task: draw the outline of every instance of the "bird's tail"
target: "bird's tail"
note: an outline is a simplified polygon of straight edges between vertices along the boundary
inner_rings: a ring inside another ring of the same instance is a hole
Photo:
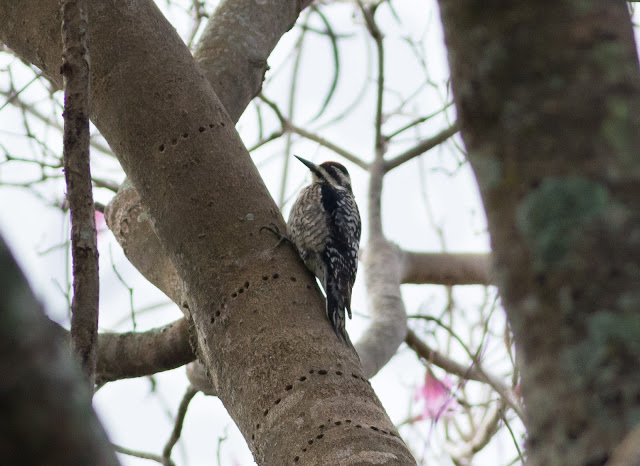
[[[328,288],[326,293],[327,297],[327,316],[338,338],[348,344],[350,340],[345,328],[345,307],[348,311],[350,319],[351,317],[350,303],[348,301],[349,297],[342,293],[338,283],[331,277],[328,278]]]

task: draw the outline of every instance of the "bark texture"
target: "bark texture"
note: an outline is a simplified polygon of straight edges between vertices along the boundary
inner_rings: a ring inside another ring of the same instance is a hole
[[[72,346],[79,356],[92,388],[96,363],[95,343],[98,327],[99,287],[97,239],[95,221],[95,215],[89,159],[90,129],[89,122],[90,65],[89,61],[87,8],[85,0],[67,0],[61,2],[62,20],[62,65],[60,71],[63,76],[63,84],[65,95],[64,114],[63,149],[64,168],[71,221],[71,245],[73,265],[73,291],[71,329]]]
[[[260,91],[269,55],[282,35],[292,27],[301,11],[309,2],[285,1],[257,3],[250,0],[227,0],[221,2],[208,22],[195,52],[195,60],[232,120],[235,124],[253,97]],[[157,237],[150,220],[140,202],[140,198],[134,186],[126,182],[110,204],[106,213],[107,222],[132,264],[148,279],[182,308],[184,302],[182,282],[176,270]]]
[[[189,342],[188,321],[184,318],[163,327],[142,332],[114,333],[107,332],[98,334],[97,347],[96,381],[100,383],[127,378],[139,377],[176,368],[193,361],[196,356]]]
[[[220,3],[207,24],[194,54],[195,59],[234,122],[238,121],[249,102],[260,92],[265,73],[268,69],[267,59],[284,33],[293,27],[301,10],[310,4],[311,0],[280,1],[272,2],[226,0]]]
[[[104,431],[91,407],[91,393],[77,363],[57,326],[44,316],[41,306],[32,293],[25,278],[3,241],[0,237],[0,275],[2,279],[2,290],[0,294],[0,399],[0,464],[11,465],[115,465],[119,464]]]
[[[454,93],[463,137],[481,189],[489,222],[496,276],[521,357],[522,391],[527,409],[528,455],[530,464],[604,464],[618,442],[640,422],[640,289],[640,77],[632,27],[625,2],[578,1],[562,0],[508,3],[495,1],[440,0]]]
[[[491,267],[491,258],[489,254],[481,253],[435,253],[405,252],[403,262],[402,283],[428,284],[440,284],[449,286],[460,285],[473,285],[478,284],[487,286],[493,284],[493,279]]]
[[[274,248],[274,236],[260,233],[260,227],[273,222],[284,232],[284,223],[227,114],[182,41],[151,1],[129,2],[89,0],[89,20],[92,25],[92,118],[113,149],[148,211],[161,242],[184,283],[188,311],[198,342],[198,354],[216,382],[216,391],[246,439],[258,464],[337,464],[347,460],[353,463],[415,464],[412,457],[364,376],[354,349],[338,343],[324,314],[324,301],[313,279],[291,247]],[[57,12],[38,0],[16,0],[0,3],[0,38],[23,58],[38,64],[54,80],[61,45],[51,33]]]

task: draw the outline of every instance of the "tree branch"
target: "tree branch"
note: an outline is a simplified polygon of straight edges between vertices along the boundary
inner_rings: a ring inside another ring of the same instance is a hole
[[[163,327],[141,332],[116,333],[106,332],[98,334],[97,347],[97,356],[96,379],[100,382],[105,382],[128,378],[139,377],[177,368],[194,360],[195,355],[189,341],[190,337],[187,320],[183,318]]]
[[[385,238],[382,228],[381,198],[383,186],[384,170],[384,155],[386,147],[381,134],[383,104],[384,76],[382,35],[374,20],[375,7],[365,7],[359,2],[360,7],[367,23],[367,27],[376,44],[378,52],[378,89],[375,126],[376,133],[374,161],[368,167],[370,176],[368,194],[368,242],[363,259],[368,308],[371,317],[371,321],[365,332],[355,346],[357,350],[367,377],[372,377],[391,359],[405,338],[407,329],[407,319],[405,306],[400,291],[402,268],[402,254],[399,248]]]
[[[460,130],[459,123],[456,122],[449,127],[443,130],[439,133],[431,138],[425,139],[420,142],[414,147],[385,162],[385,171],[388,172],[408,161],[416,157],[421,155],[442,143],[454,135]]]
[[[140,451],[127,448],[120,445],[112,444],[114,450],[119,453],[138,458],[150,460],[162,464],[166,466],[166,464],[161,456],[156,454],[145,452]],[[175,466],[175,463],[171,462],[170,461],[169,466]]]
[[[471,285],[475,284],[486,285],[493,284],[490,255],[483,253],[440,253],[404,252],[402,275],[402,283],[425,284],[439,284],[448,286],[461,285]]]
[[[498,424],[505,414],[506,403],[501,398],[491,410],[483,419],[481,424],[477,427],[473,436],[469,441],[459,445],[445,444],[444,448],[453,459],[459,464],[470,465],[474,455],[485,447],[492,438],[498,428]]]
[[[410,328],[407,332],[405,341],[408,346],[415,351],[419,357],[441,368],[447,372],[454,374],[464,379],[480,381],[489,385],[498,393],[499,393],[508,405],[515,410],[519,417],[523,418],[524,414],[512,390],[503,382],[496,377],[487,373],[478,367],[477,362],[468,366],[457,363],[438,351],[430,347],[420,339]]]
[[[640,78],[637,45],[627,3],[592,0],[525,3],[487,2],[480,9],[465,0],[439,0],[461,134],[481,192],[493,248],[492,255],[501,297],[518,350],[529,440],[527,461],[533,464],[604,464],[621,438],[631,431],[640,414],[640,404],[628,397],[616,394],[612,386],[635,392],[640,389],[639,341],[637,337],[638,317],[626,297],[638,295],[639,242],[632,232],[640,231],[640,157]],[[510,34],[516,29],[526,34]]]
[[[376,157],[382,157],[385,151],[385,141],[382,135],[384,87],[384,56],[383,35],[375,21],[375,14],[378,4],[365,7],[360,0],[358,0],[358,4],[365,20],[365,23],[370,34],[376,43],[377,57],[377,92],[375,122],[375,145]]]
[[[197,389],[190,385],[187,389],[179,406],[175,421],[174,428],[163,450],[162,457],[163,463],[165,466],[169,466],[173,463],[170,457],[173,448],[180,438],[185,417],[190,403],[194,396],[198,393]]]
[[[627,434],[613,451],[612,457],[606,464],[606,466],[637,466],[640,462],[640,427],[637,427]]]
[[[273,49],[284,33],[293,27],[301,11],[310,4],[312,0],[264,2],[260,4],[250,1],[225,0],[220,3],[207,23],[194,53],[194,58],[210,83],[233,121],[237,121],[251,100],[260,92],[265,73],[268,69],[267,60]]]
[[[369,240],[363,259],[368,308],[371,319],[368,327],[355,346],[360,357],[364,372],[368,378],[373,377],[393,356],[405,338],[407,329],[407,319],[405,306],[400,291],[402,264],[401,252],[397,246],[380,236],[377,236]]]
[[[287,119],[275,103],[267,98],[262,94],[260,94],[259,98],[272,109],[281,123],[283,132],[292,132],[317,143],[322,146],[334,152],[354,164],[365,170],[369,169],[369,165],[357,156],[322,137],[316,134],[294,125],[294,124]]]
[[[90,134],[89,129],[89,100],[90,78],[89,56],[87,32],[88,28],[88,18],[86,0],[62,0],[62,49],[63,63],[61,69],[64,78],[63,85],[65,94],[63,146],[65,175],[67,186],[67,195],[71,217],[71,246],[73,262],[73,292],[71,328],[71,339],[73,348],[79,356],[91,386],[93,386],[96,361],[94,345],[97,336],[98,320],[99,287],[97,239],[95,223],[89,157]]]
[[[273,223],[284,231],[284,222],[224,109],[174,29],[150,0],[141,0],[123,7],[115,0],[90,0],[89,16],[92,21],[93,110],[95,123],[108,141],[139,194],[157,234],[188,291],[188,314],[198,339],[198,353],[210,373],[218,378],[218,394],[259,463],[289,464],[295,460],[329,462],[343,451],[345,440],[354,453],[366,452],[367,457],[379,462],[392,455],[399,464],[414,464],[413,458],[364,377],[356,354],[349,346],[335,344],[335,336],[326,321],[324,300],[301,260],[291,246],[274,249],[271,235],[260,235],[260,227]],[[41,41],[54,14],[39,0],[22,0],[8,5],[0,1],[0,38],[17,51],[32,57],[50,74],[56,54],[38,48],[57,48],[57,43]],[[346,415],[376,429],[353,429],[342,425],[323,432],[324,440],[307,453],[308,439],[317,439],[320,419],[342,419]],[[26,12],[38,16],[27,22],[21,21]],[[113,47],[113,31],[117,29],[119,47]],[[327,391],[344,394],[327,400]]]

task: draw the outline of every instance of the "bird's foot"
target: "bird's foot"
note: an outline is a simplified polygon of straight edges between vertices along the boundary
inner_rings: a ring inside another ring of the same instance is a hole
[[[291,241],[287,236],[282,234],[274,223],[270,223],[270,225],[268,226],[262,226],[259,230],[261,234],[264,230],[271,232],[272,234],[278,238],[278,242],[276,244],[273,248],[274,249],[278,247],[283,241],[291,242]]]

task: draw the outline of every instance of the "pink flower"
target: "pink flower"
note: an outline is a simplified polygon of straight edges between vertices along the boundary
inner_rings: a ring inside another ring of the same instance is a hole
[[[106,225],[106,221],[103,213],[97,210],[96,209],[94,216],[96,228],[97,235],[101,235],[99,234],[107,229]]]
[[[424,401],[424,404],[421,415],[417,418],[420,420],[432,419],[436,421],[443,415],[448,416],[452,414],[457,403],[451,391],[452,384],[446,375],[442,382],[433,374],[431,370],[427,370],[424,385],[418,387],[416,392],[415,399]]]

